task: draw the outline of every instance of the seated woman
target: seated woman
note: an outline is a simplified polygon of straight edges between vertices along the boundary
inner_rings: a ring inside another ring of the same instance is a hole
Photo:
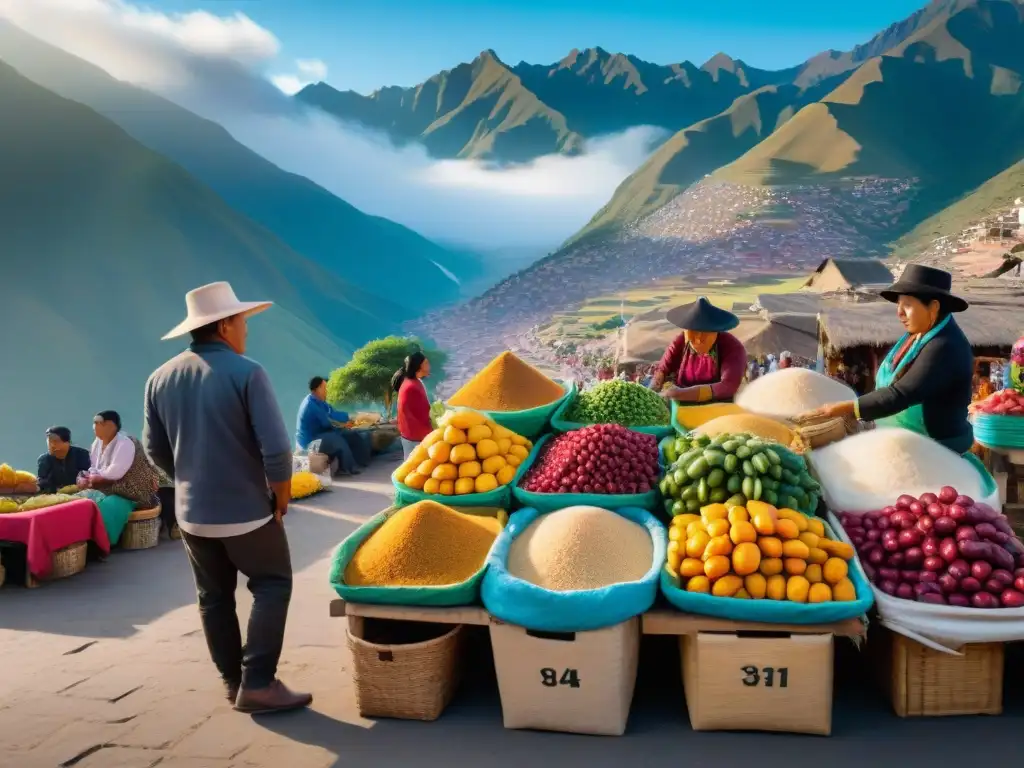
[[[131,514],[137,508],[155,507],[157,503],[156,492],[159,484],[155,468],[150,464],[140,443],[121,431],[122,421],[117,411],[102,411],[94,417],[94,432],[96,436],[90,450],[91,467],[77,479],[80,488],[93,488],[101,491],[107,496],[98,504],[111,544],[118,541]]]
[[[698,301],[669,310],[667,320],[683,330],[666,350],[655,372],[653,388],[669,399],[684,403],[731,402],[742,382],[746,367],[746,351],[741,341],[728,332],[739,324],[739,319],[732,313],[715,307],[703,296]],[[662,391],[662,386],[667,380],[671,385]]]

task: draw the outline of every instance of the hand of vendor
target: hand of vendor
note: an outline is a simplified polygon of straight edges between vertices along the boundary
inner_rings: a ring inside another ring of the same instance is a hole
[[[837,418],[855,415],[855,401],[846,401],[837,403],[828,404],[816,409],[804,412],[794,417],[793,421],[799,423],[833,418]]]
[[[674,400],[678,402],[695,402],[699,401],[700,395],[700,386],[682,388],[675,386],[670,386],[661,391],[661,395],[669,400]]]

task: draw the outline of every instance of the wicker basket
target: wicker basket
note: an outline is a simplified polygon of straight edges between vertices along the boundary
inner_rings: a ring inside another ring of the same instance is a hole
[[[833,417],[835,418],[813,420],[802,422],[796,425],[795,429],[806,445],[812,448],[820,448],[843,439],[849,435],[856,434],[859,430],[858,421],[853,417]]]
[[[65,578],[78,574],[85,569],[88,546],[88,542],[78,542],[53,552],[52,559],[52,570],[49,578],[53,580]]]
[[[326,454],[314,451],[307,454],[309,462],[309,471],[316,475],[321,475],[328,471],[330,464],[330,457]]]
[[[1001,715],[1003,708],[1004,643],[969,644],[960,649],[962,655],[956,656],[936,651],[902,635],[885,630],[879,638],[870,638],[881,641],[879,651],[885,654],[877,668],[886,676],[883,682],[890,695],[894,710],[899,717],[932,716],[953,716],[979,714]]]
[[[5,581],[6,570],[2,564],[0,564],[0,587],[2,587]]]
[[[437,720],[451,699],[459,682],[459,667],[458,662],[463,630],[462,626],[430,625],[408,622],[391,622],[353,617],[348,633],[348,644],[353,657],[354,667],[353,677],[358,711],[363,717],[384,717],[428,721]],[[425,641],[403,644],[379,644],[365,639],[368,635],[375,636],[374,625],[383,623],[433,629],[433,633],[444,633]]]
[[[131,514],[122,534],[120,542],[122,549],[129,550],[149,549],[158,545],[161,526],[161,505],[152,508],[137,510]]]

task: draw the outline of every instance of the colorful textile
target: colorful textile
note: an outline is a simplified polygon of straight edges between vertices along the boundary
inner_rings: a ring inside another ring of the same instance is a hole
[[[93,541],[105,555],[110,551],[110,544],[100,511],[92,500],[82,499],[37,510],[0,515],[0,540],[17,542],[26,545],[28,569],[32,576],[39,578],[47,577],[52,568],[52,556],[55,551],[82,541]]]

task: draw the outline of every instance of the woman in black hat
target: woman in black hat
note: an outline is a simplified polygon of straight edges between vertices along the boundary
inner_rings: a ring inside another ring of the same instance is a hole
[[[928,436],[960,454],[968,453],[974,443],[973,431],[968,419],[968,407],[971,403],[974,360],[970,343],[952,316],[966,310],[969,303],[951,293],[952,279],[948,272],[920,265],[908,265],[898,281],[880,293],[884,299],[897,304],[897,315],[907,332],[883,360],[876,377],[876,389],[854,401],[828,405],[802,417],[832,417],[849,415],[884,426],[902,427]]]
[[[667,380],[671,385],[661,392],[665,397],[683,403],[728,402],[732,400],[743,379],[747,356],[743,344],[729,332],[739,324],[738,318],[732,313],[714,306],[703,296],[695,302],[675,308],[666,313],[668,321],[684,330],[666,350],[655,371],[652,388],[659,391]]]

